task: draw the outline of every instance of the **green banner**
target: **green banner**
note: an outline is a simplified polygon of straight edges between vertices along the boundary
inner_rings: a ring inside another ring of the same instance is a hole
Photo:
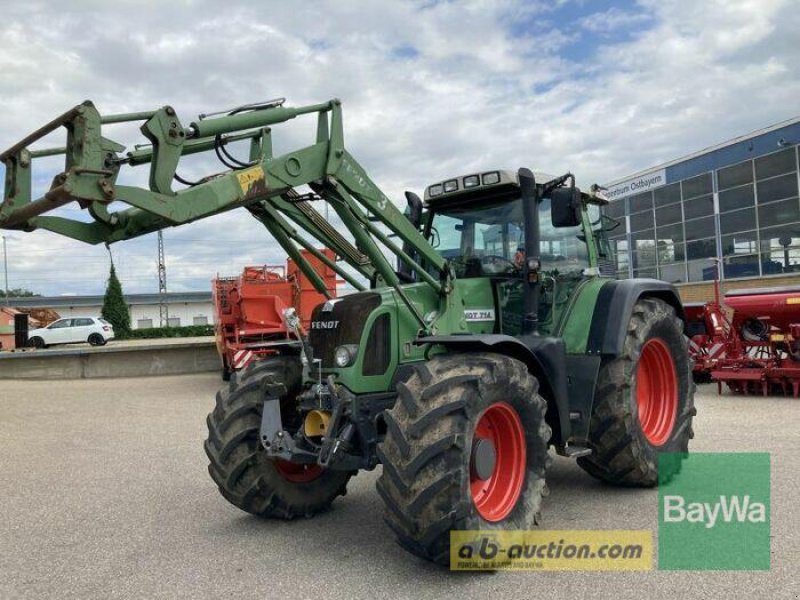
[[[682,468],[678,474],[668,478],[669,467],[680,455],[661,454],[660,463],[666,467],[660,471],[659,499],[658,565],[660,569],[673,570],[770,570],[770,455],[766,453],[691,453],[682,462]]]

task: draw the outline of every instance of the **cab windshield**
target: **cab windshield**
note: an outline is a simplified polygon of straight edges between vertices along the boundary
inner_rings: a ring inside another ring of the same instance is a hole
[[[525,256],[525,246],[522,204],[520,197],[491,204],[484,201],[472,202],[466,205],[436,209],[432,216],[431,241],[441,255],[452,263],[457,278],[496,276],[521,277]],[[561,228],[553,228],[550,207],[550,198],[543,198],[539,204],[540,240],[540,257],[543,271],[560,273],[581,272],[588,267],[588,254],[580,226]]]

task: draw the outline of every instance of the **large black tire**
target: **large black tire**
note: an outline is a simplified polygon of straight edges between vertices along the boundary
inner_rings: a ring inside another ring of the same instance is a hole
[[[450,530],[529,529],[539,522],[542,497],[546,494],[545,473],[550,461],[547,450],[551,431],[545,420],[546,402],[538,393],[538,382],[521,362],[505,356],[486,353],[440,355],[425,363],[406,382],[398,384],[398,400],[393,408],[385,413],[387,433],[377,452],[384,468],[376,486],[386,506],[385,520],[402,546],[413,554],[440,564],[449,564]],[[471,452],[476,425],[488,409],[504,402],[515,410],[521,421],[527,460],[521,467],[522,486],[518,499],[506,517],[498,521],[487,521],[478,511],[471,492]]]
[[[692,420],[696,412],[694,405],[695,385],[692,378],[692,368],[682,322],[677,316],[673,307],[658,298],[644,298],[635,304],[627,329],[627,334],[622,355],[601,364],[589,430],[589,445],[594,453],[578,459],[578,464],[591,475],[606,482],[623,486],[652,487],[659,483],[659,452],[687,453],[689,440],[693,437]],[[643,350],[653,339],[652,346],[658,348],[661,343],[672,358],[677,397],[671,429],[667,422],[659,428],[647,428],[640,420],[637,398],[639,365]],[[667,480],[680,469],[681,457],[676,455],[669,463],[662,466],[662,478]],[[662,443],[654,443],[652,438],[663,439]],[[650,431],[650,439],[645,432],[646,428]]]
[[[288,430],[298,426],[294,400],[300,388],[302,367],[298,357],[276,356],[249,365],[246,369],[234,373],[229,385],[217,392],[215,409],[208,415],[207,422],[209,434],[204,446],[210,462],[208,470],[224,498],[242,510],[258,516],[290,519],[300,516],[309,517],[328,508],[335,498],[346,493],[346,486],[352,472],[323,469],[316,478],[304,481],[311,472],[289,462],[281,466],[267,456],[259,438],[265,390],[264,385],[268,380],[285,384],[289,393],[281,399],[282,418]]]

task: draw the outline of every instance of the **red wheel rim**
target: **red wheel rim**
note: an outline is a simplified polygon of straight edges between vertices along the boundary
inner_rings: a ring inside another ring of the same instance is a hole
[[[520,418],[516,410],[506,402],[498,402],[488,407],[478,421],[475,430],[474,437],[490,441],[494,446],[496,453],[496,461],[491,473],[487,479],[480,479],[471,470],[470,481],[471,494],[474,505],[483,519],[490,522],[501,521],[511,513],[520,496],[526,472],[526,455],[525,432]]]
[[[278,472],[283,479],[293,483],[306,483],[314,480],[321,476],[323,470],[321,466],[316,464],[304,464],[294,463],[283,460],[275,460],[275,465]]]
[[[677,378],[673,359],[670,351],[664,341],[655,338],[646,342],[642,349],[636,373],[636,392],[639,421],[645,437],[655,446],[661,446],[669,440],[676,420],[678,403]]]

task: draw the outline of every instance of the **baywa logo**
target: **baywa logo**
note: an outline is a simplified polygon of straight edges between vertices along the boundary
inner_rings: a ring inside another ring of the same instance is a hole
[[[765,523],[767,509],[765,503],[752,501],[749,495],[742,496],[720,496],[718,501],[714,503],[704,502],[688,502],[681,496],[664,496],[663,501],[663,508],[664,522],[669,523],[689,522],[702,524],[707,528],[713,528],[721,517],[723,523],[731,523],[736,522]]]
[[[661,454],[660,459],[658,564],[661,569],[699,570],[768,570],[770,566],[770,456],[765,453],[695,453],[688,455]],[[674,473],[674,467],[677,463],[681,465],[680,472]]]

